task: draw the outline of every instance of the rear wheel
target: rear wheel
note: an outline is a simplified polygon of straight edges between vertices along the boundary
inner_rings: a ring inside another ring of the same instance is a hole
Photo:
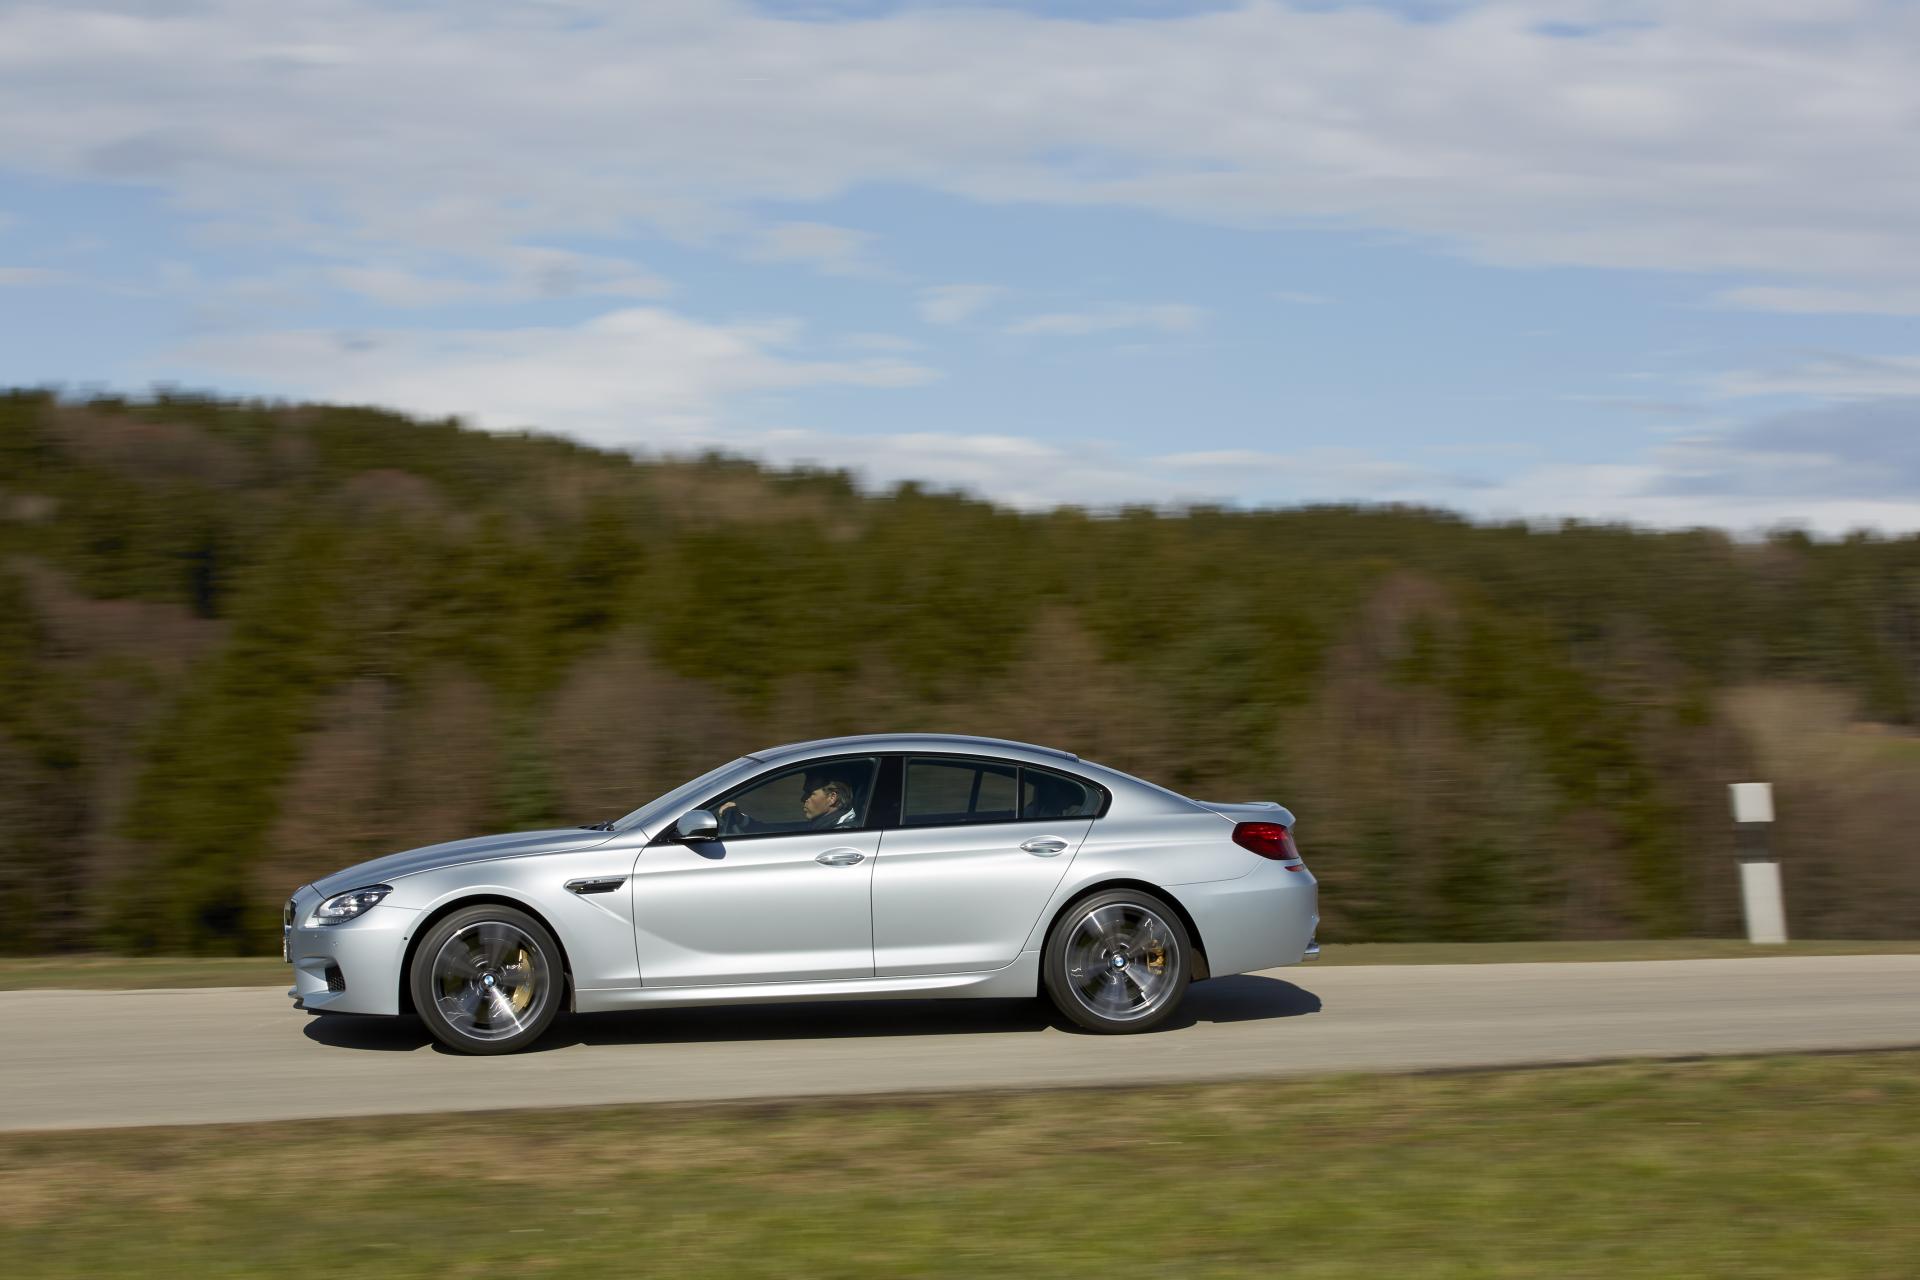
[[[1178,914],[1160,898],[1140,890],[1116,889],[1093,894],[1071,905],[1051,930],[1042,962],[1044,980],[1050,997],[1061,1012],[1085,1029],[1106,1033],[1143,1032],[1161,1023],[1176,1009],[1190,983],[1192,944]]]
[[[525,1047],[543,1034],[561,1009],[565,973],[556,941],[540,923],[522,911],[494,904],[482,904],[455,911],[431,927],[416,949],[409,979],[415,1008],[432,1035],[451,1048],[469,1054],[506,1054]]]

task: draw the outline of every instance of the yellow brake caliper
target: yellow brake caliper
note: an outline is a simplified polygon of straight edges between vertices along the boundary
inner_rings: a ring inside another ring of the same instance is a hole
[[[523,948],[517,954],[514,967],[519,968],[523,976],[522,981],[517,985],[510,998],[510,1002],[516,1013],[523,1012],[530,1006],[533,994],[529,973],[530,957],[527,951]]]

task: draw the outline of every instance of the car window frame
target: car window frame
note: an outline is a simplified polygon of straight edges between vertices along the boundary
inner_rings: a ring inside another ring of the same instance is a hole
[[[894,758],[898,760],[898,788],[893,798],[892,811],[894,822],[882,830],[917,831],[953,830],[1031,823],[1092,821],[1105,816],[1111,807],[1113,792],[1102,784],[1071,771],[1050,766],[1034,765],[1021,760],[967,752],[898,752]],[[905,788],[908,765],[917,760],[994,765],[1015,770],[1015,816],[1011,818],[949,823],[908,823],[905,818]],[[1029,769],[1073,781],[1096,792],[1100,798],[1096,813],[1062,818],[1028,818],[1020,815],[1024,771]]]
[[[1111,807],[1112,793],[1110,789],[1093,780],[1067,770],[1021,762],[1020,767],[1021,776],[1017,780],[1016,811],[1024,807],[1023,792],[1026,772],[1030,770],[1037,773],[1048,774],[1077,784],[1090,790],[1098,795],[1098,803],[1094,813],[1072,815],[1061,820],[1070,821],[1086,818],[1092,820],[1105,816]],[[1043,822],[1054,820],[1049,818],[1031,818],[1020,816],[1014,820],[1024,822]]]
[[[889,778],[888,753],[870,751],[833,754],[801,761],[787,761],[768,767],[704,802],[690,806],[689,811],[702,809],[716,813],[718,806],[782,775],[847,762],[874,762],[876,769],[864,823],[855,826],[730,833],[716,837],[723,842],[799,836],[820,836],[832,833],[868,833],[886,829],[880,821],[889,811],[897,818],[899,811],[897,801],[889,806],[885,801]],[[681,844],[677,818],[652,844]]]

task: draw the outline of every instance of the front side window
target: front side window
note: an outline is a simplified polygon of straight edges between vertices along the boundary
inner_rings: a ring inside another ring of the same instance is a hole
[[[880,762],[874,756],[807,763],[760,778],[737,791],[710,801],[705,807],[715,813],[723,836],[859,829],[866,825]]]
[[[906,764],[902,826],[947,825],[1015,820],[1018,795],[1017,767],[972,760],[912,758]]]

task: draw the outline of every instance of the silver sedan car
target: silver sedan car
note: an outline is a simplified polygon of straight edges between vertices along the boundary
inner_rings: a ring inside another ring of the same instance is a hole
[[[1172,1015],[1190,981],[1299,962],[1316,956],[1317,886],[1292,839],[1293,814],[1275,803],[1206,804],[1062,751],[1002,740],[948,735],[869,735],[808,742],[756,752],[710,771],[619,819],[589,827],[474,838],[430,846],[353,866],[298,889],[284,909],[284,938],[296,1005],[314,1013],[417,1014],[437,1039],[464,1053],[510,1053],[538,1039],[563,1008],[584,1012],[705,1004],[895,998],[1048,996],[1071,1021],[1097,1033],[1146,1031]]]

